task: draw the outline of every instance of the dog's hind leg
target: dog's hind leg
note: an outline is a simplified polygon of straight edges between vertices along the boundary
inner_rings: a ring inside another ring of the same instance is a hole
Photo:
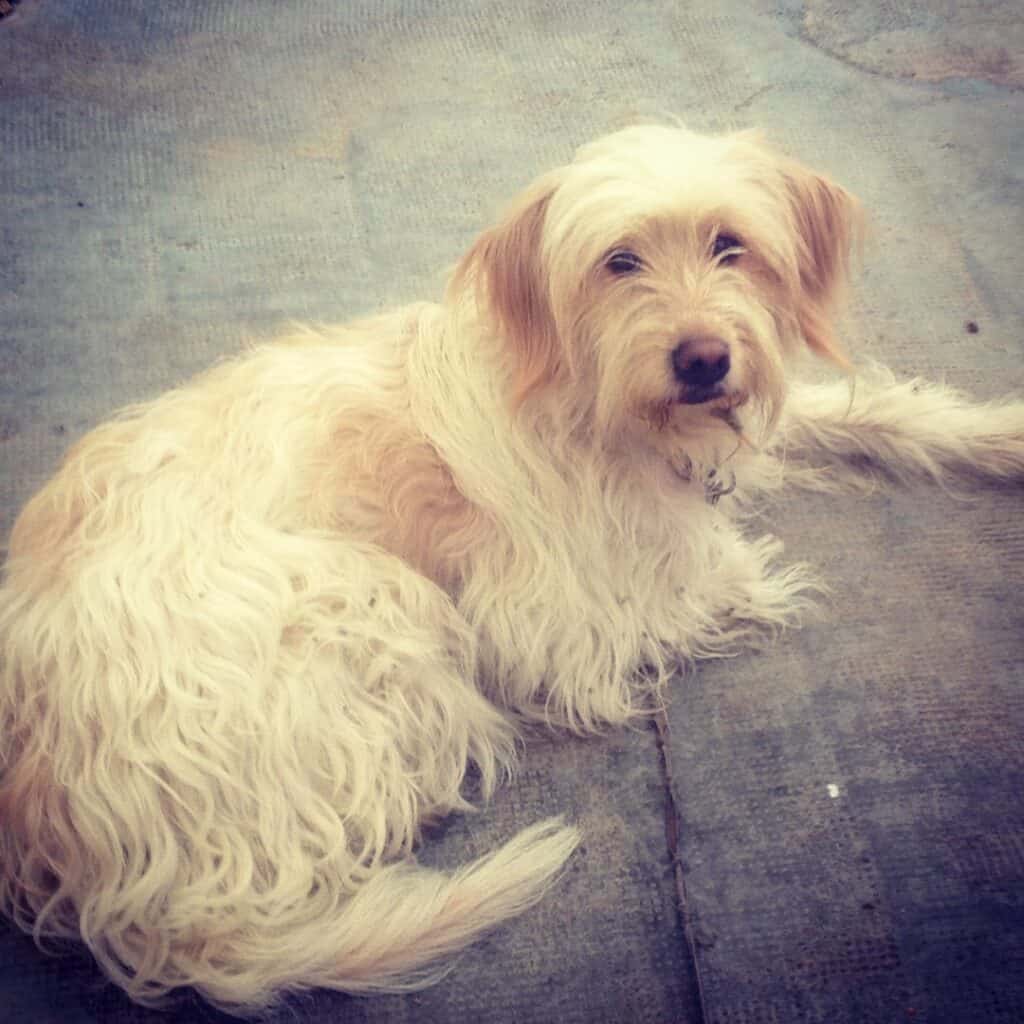
[[[178,524],[174,545],[141,514],[138,535],[113,531],[98,551],[82,545],[47,574],[35,560],[19,559],[0,596],[0,906],[39,938],[80,935],[109,975],[139,1001],[156,1001],[171,989],[191,985],[213,1002],[234,1011],[260,1008],[284,990],[323,986],[359,992],[415,988],[444,974],[444,956],[541,897],[579,841],[576,830],[551,820],[526,829],[494,852],[449,875],[407,861],[422,819],[466,807],[461,784],[473,764],[486,794],[512,760],[515,736],[507,721],[475,688],[473,637],[445,593],[377,547],[314,533],[285,533],[237,515],[196,514]],[[179,494],[175,508],[182,515],[190,496]]]
[[[880,481],[939,483],[944,486],[972,481],[1024,481],[1024,401],[1011,399],[979,404],[949,387],[917,380],[898,382],[886,373],[878,372],[848,382],[797,386],[790,395],[779,432],[771,448],[784,465],[787,484],[818,490],[867,489]]]

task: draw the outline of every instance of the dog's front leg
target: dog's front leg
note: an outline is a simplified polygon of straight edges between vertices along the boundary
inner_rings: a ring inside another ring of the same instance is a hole
[[[745,649],[758,648],[785,628],[799,624],[804,615],[814,609],[823,587],[805,564],[786,564],[781,541],[769,535],[752,540],[746,539],[732,523],[722,522],[714,534],[715,548],[701,572],[676,579],[673,593],[659,610],[652,609],[650,627],[667,647],[688,660],[733,656]]]
[[[774,449],[785,464],[788,483],[823,490],[870,485],[878,480],[923,481],[945,484],[957,480],[1024,480],[1024,401],[1011,399],[980,404],[945,386],[917,380],[897,382],[891,376],[878,374],[849,381],[796,387],[790,396]]]

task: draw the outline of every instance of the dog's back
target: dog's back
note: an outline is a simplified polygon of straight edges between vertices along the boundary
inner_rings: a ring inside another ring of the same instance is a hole
[[[473,640],[442,590],[372,540],[389,500],[371,475],[374,438],[409,434],[400,344],[408,320],[396,315],[340,332],[309,333],[220,366],[192,384],[127,412],[84,438],[17,521],[0,602],[0,768],[0,905],[38,937],[82,937],[109,974],[137,999],[155,999],[178,985],[194,985],[210,1000],[235,1009],[261,1006],[281,990],[317,985],[364,991],[410,987],[438,977],[437,959],[540,896],[577,843],[575,830],[544,822],[452,877],[392,861],[410,852],[421,819],[467,806],[459,791],[470,762],[478,766],[486,794],[512,756],[513,730],[473,686]]]

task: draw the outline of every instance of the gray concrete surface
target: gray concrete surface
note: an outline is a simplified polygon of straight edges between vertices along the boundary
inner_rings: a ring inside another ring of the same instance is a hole
[[[224,0],[166,5],[135,0],[24,0],[0,21],[0,527],[4,530],[71,441],[122,403],[154,394],[288,319],[333,320],[438,292],[443,273],[502,200],[586,139],[642,115],[676,114],[698,129],[755,126],[860,194],[874,221],[849,333],[856,353],[990,395],[1023,388],[1024,41],[1016,3],[647,2],[481,3]],[[472,1022],[1018,1022],[1024,1019],[1024,644],[1020,606],[1024,545],[1019,491],[983,491],[967,502],[920,491],[853,501],[790,497],[763,511],[764,529],[781,533],[793,558],[813,560],[834,585],[829,614],[762,653],[702,667],[678,684],[669,716],[667,781],[653,729],[588,741],[536,738],[518,780],[477,816],[450,821],[424,848],[425,859],[453,865],[548,812],[576,814],[588,832],[586,848],[553,898],[469,951],[446,983],[416,996],[361,1000],[319,993],[288,1005],[275,1021]],[[218,1016],[188,1000],[163,1016],[131,1006],[80,958],[44,959],[26,939],[0,929],[0,1019],[15,1021],[214,1021]],[[679,842],[669,844],[665,821],[675,818]]]

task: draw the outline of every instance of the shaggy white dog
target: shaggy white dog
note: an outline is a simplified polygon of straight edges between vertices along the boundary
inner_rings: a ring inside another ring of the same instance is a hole
[[[185,985],[234,1012],[261,1007],[283,990],[322,985],[360,993],[426,984],[444,971],[443,956],[539,898],[574,849],[578,832],[556,821],[541,823],[453,876],[418,868],[409,857],[422,821],[465,807],[461,786],[474,764],[487,794],[513,759],[517,718],[588,732],[650,711],[680,660],[722,655],[799,615],[814,581],[801,569],[776,569],[777,541],[743,538],[736,515],[742,499],[789,476],[798,484],[837,488],[848,477],[1024,476],[1024,402],[977,406],[940,387],[887,381],[799,388],[788,379],[788,363],[806,347],[845,366],[830,324],[860,215],[844,190],[773,152],[749,133],[711,139],[672,127],[632,127],[583,148],[572,163],[541,178],[459,264],[442,305],[419,305],[339,329],[306,332],[251,352],[150,403],[132,408],[82,439],[16,523],[0,603],[0,905],[35,937],[80,936],[115,982],[143,1002]]]

